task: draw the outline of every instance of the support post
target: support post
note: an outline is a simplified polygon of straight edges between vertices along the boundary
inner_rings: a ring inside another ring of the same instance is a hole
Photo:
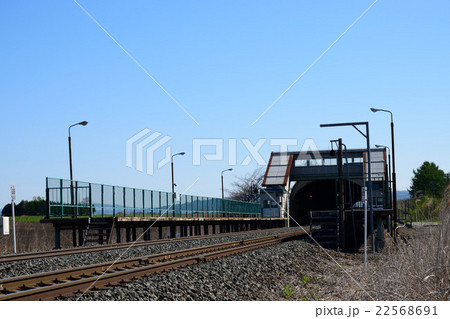
[[[126,216],[126,189],[127,188],[123,187],[123,216]]]
[[[73,247],[76,247],[77,245],[77,241],[76,226],[72,226],[72,235],[73,243]]]
[[[15,222],[15,203],[13,198],[11,202],[12,217],[12,221],[13,243],[13,252],[16,253],[17,253],[17,246]]]
[[[345,221],[344,198],[344,192],[343,169],[343,155],[342,140],[340,137],[338,140],[338,157],[337,161],[338,167],[338,186],[339,208],[339,230],[338,234],[339,238],[338,245],[339,250],[343,250],[345,247]]]
[[[49,200],[50,192],[48,186],[48,176],[46,179],[46,218],[49,219],[50,217],[50,198]]]
[[[384,231],[384,224],[382,218],[379,216],[378,215],[376,219],[377,223],[377,227],[376,246],[376,252],[381,252],[384,248],[385,244]]]
[[[184,226],[182,225],[179,226],[180,230],[180,237],[185,237],[184,230]]]
[[[145,190],[142,190],[142,217],[145,217]]]
[[[78,246],[83,246],[84,242],[83,228],[81,225],[78,229]]]
[[[136,192],[135,194],[136,189],[134,187],[133,190],[133,216],[136,217]]]
[[[61,248],[60,241],[60,227],[58,226],[54,226],[55,236],[55,249],[59,249]]]
[[[116,228],[116,243],[121,243],[121,229],[119,225],[117,225]]]
[[[92,194],[92,187],[90,182],[89,184],[89,217],[92,218],[93,216],[93,211]],[[77,194],[78,192],[78,182],[76,182],[77,188]],[[77,205],[77,211],[78,209],[78,203]]]
[[[104,231],[103,229],[99,229],[98,232],[98,242],[101,246],[103,243],[103,237]]]
[[[148,241],[149,239],[149,234],[150,230],[146,231],[147,229],[147,228],[145,225],[143,228],[142,226],[143,236],[144,241]]]
[[[104,216],[104,186],[102,183],[101,188],[101,203],[102,209],[101,207],[102,215],[102,219]]]
[[[395,160],[395,156],[394,135],[394,125],[392,113],[391,114],[391,128],[392,150],[392,170],[393,196],[393,208],[394,236],[394,241],[396,242],[397,240],[395,231],[397,227],[398,218],[397,197],[397,188],[396,179]]]
[[[371,240],[372,252],[376,251],[375,250],[374,234],[374,230],[373,197],[372,177],[371,170],[371,157],[370,140],[369,129],[369,125],[367,122],[366,127],[367,151],[368,153],[368,188],[369,186],[368,193],[369,198],[370,218],[370,222]]]
[[[113,217],[115,217],[116,216],[115,211],[116,213],[115,197],[115,186],[112,186],[112,192],[113,196],[112,194],[113,210]]]

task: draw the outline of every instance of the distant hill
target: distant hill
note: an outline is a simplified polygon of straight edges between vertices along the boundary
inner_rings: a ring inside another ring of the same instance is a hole
[[[411,198],[410,197],[410,195],[408,191],[404,190],[400,191],[397,191],[397,200],[402,200]]]

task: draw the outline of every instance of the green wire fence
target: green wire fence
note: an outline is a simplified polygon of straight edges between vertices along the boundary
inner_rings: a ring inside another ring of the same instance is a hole
[[[111,217],[127,216],[132,217],[156,217],[160,216],[169,217],[252,217],[259,218],[261,214],[261,207],[259,203],[253,203],[216,198],[180,194],[179,200],[174,200],[174,193],[101,184],[53,178],[46,178],[46,192],[48,207],[48,218]]]

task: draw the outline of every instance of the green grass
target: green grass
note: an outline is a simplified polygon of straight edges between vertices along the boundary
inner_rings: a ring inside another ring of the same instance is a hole
[[[16,222],[40,222],[41,220],[42,219],[46,217],[44,216],[16,216],[15,219]]]
[[[295,297],[295,293],[294,289],[291,285],[291,283],[287,283],[289,284],[284,285],[282,292],[282,296],[287,300],[289,300]]]
[[[302,278],[302,285],[306,287],[307,284],[312,281],[312,278],[307,275],[304,275]]]

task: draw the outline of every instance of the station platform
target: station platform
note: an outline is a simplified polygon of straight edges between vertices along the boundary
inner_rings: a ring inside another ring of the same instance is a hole
[[[45,223],[52,224],[54,228],[55,240],[54,238],[55,249],[61,248],[61,232],[71,232],[72,238],[73,246],[83,246],[90,242],[94,242],[98,244],[106,244],[126,242],[132,242],[138,240],[148,241],[157,239],[183,237],[235,232],[263,229],[277,228],[286,226],[287,222],[285,218],[228,217],[164,217],[156,216],[134,217],[130,216],[120,217],[114,217],[92,218],[87,217],[69,218],[46,218],[41,220],[41,223]]]

